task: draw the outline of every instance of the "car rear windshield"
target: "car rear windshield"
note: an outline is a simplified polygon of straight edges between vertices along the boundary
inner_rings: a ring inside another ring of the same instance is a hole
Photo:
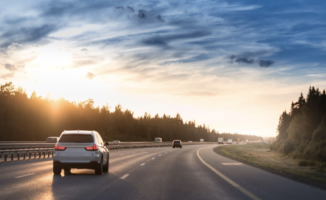
[[[62,135],[59,141],[61,143],[90,143],[94,142],[94,139],[92,135],[80,134],[65,134],[63,135]]]
[[[180,141],[174,141],[175,144],[180,144]]]

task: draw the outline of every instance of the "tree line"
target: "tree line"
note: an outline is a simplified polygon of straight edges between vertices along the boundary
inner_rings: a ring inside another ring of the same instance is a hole
[[[326,162],[326,94],[324,89],[322,92],[317,88],[311,86],[305,99],[302,92],[297,102],[292,102],[290,112],[283,111],[279,119],[279,123],[277,129],[278,133],[277,140],[272,146],[273,149],[286,155],[290,155],[294,157],[314,160]]]
[[[63,130],[95,130],[99,132],[106,141],[116,140],[129,141],[152,141],[156,137],[160,137],[165,141],[171,141],[175,139],[180,139],[184,141],[199,141],[200,138],[210,142],[216,142],[220,135],[215,129],[211,130],[204,125],[196,125],[195,121],[190,121],[184,122],[179,113],[174,117],[167,115],[160,116],[157,114],[153,117],[146,113],[140,117],[134,117],[134,113],[128,109],[123,110],[121,105],[115,106],[115,111],[110,111],[110,106],[95,107],[92,99],[77,103],[68,101],[64,99],[55,100],[38,96],[34,91],[29,98],[24,90],[20,87],[16,89],[11,82],[0,86],[0,141],[41,141],[50,136],[59,136]],[[224,139],[245,140],[259,140],[258,136],[223,133]]]

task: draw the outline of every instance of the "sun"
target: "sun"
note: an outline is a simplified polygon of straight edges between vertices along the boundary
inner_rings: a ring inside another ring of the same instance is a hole
[[[33,50],[37,57],[34,61],[34,63],[41,67],[52,68],[66,67],[72,64],[73,52],[74,51],[69,51],[68,48],[63,45],[62,42],[56,42],[56,43],[49,45],[41,47],[34,48]]]
[[[89,98],[92,98],[92,95],[98,96],[97,92],[94,88],[100,89],[104,87],[96,77],[92,80],[87,79],[86,75],[89,71],[89,68],[80,67],[78,68],[73,67],[73,60],[74,52],[63,48],[57,48],[58,45],[51,45],[40,48],[38,47],[32,49],[37,57],[33,61],[26,69],[28,78],[30,79],[26,89],[29,95],[35,90],[38,96],[47,97],[53,99],[64,98],[70,101],[77,101],[75,102],[83,101]]]

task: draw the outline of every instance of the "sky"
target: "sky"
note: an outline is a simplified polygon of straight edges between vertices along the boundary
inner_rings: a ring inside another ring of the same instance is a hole
[[[297,100],[301,92],[306,96],[309,86],[314,86],[323,90],[326,86],[326,0],[278,0],[270,1],[248,0],[177,0],[145,0],[114,0],[108,1],[100,0],[84,1],[78,0],[32,1],[1,0],[0,5],[0,85],[10,81],[17,87],[22,86],[30,96],[33,91],[44,97],[65,99],[78,102],[92,98],[97,106],[109,105],[113,111],[116,105],[121,104],[123,109],[130,109],[137,118],[145,113],[174,116],[179,112],[184,121],[195,120],[197,125],[203,124],[220,132],[251,134],[262,136],[276,136],[279,117],[284,110],[289,111],[291,102]]]

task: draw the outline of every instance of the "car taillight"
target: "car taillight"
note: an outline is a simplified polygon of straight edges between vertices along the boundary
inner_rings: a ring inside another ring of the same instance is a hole
[[[95,144],[92,146],[84,148],[88,151],[97,151],[98,150],[98,146]]]
[[[55,150],[60,151],[64,151],[66,148],[67,147],[59,146],[57,143],[55,146]]]

